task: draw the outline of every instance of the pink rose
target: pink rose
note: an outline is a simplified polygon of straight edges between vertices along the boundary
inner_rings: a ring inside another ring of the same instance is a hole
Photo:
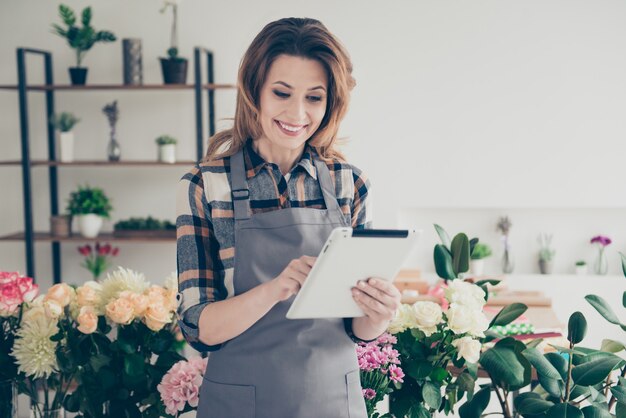
[[[22,295],[19,288],[18,284],[14,281],[0,285],[0,316],[10,316],[14,314],[17,310],[19,306],[22,302]]]
[[[17,280],[17,284],[20,290],[24,302],[31,302],[38,295],[39,289],[38,285],[34,284],[32,278],[28,277],[19,277]]]

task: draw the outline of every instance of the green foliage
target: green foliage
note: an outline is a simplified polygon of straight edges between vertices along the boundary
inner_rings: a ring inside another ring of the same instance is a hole
[[[83,58],[87,51],[91,49],[94,44],[98,42],[112,42],[116,40],[115,35],[109,31],[97,31],[91,25],[92,14],[90,6],[83,9],[81,19],[82,27],[76,26],[76,17],[74,12],[69,6],[61,4],[59,7],[59,12],[61,19],[68,28],[64,28],[57,24],[52,24],[53,31],[52,32],[66,39],[70,47],[76,50],[77,64],[79,68]]]
[[[550,261],[555,257],[556,252],[551,246],[552,238],[553,238],[552,234],[541,233],[538,238],[538,241],[540,245],[539,255],[539,259],[545,261]]]
[[[167,220],[158,220],[149,216],[145,218],[137,217],[132,217],[128,219],[118,221],[114,226],[114,230],[176,230],[176,225]]]
[[[51,122],[54,128],[59,130],[62,132],[67,132],[71,131],[75,124],[81,121],[76,116],[69,112],[63,112],[57,115],[52,115]]]
[[[447,281],[458,278],[460,274],[467,272],[469,270],[470,250],[473,245],[477,245],[478,239],[473,239],[471,244],[466,234],[460,233],[453,238],[451,242],[447,233],[441,226],[435,224],[434,226],[443,244],[437,244],[434,248],[434,261],[437,275]]]
[[[568,324],[568,334],[567,338],[572,345],[580,343],[584,338],[586,334],[587,328],[587,323],[585,318],[582,313],[577,311],[572,314],[569,319]]]
[[[482,243],[477,243],[472,252],[471,253],[471,259],[476,260],[483,259],[488,257],[492,255],[492,250],[490,246],[486,244]]]
[[[83,186],[79,186],[77,190],[71,193],[66,210],[71,215],[94,214],[99,215],[106,218],[110,218],[110,213],[112,210],[110,200],[100,188],[93,188],[88,185]]]
[[[156,144],[160,146],[162,145],[177,144],[177,140],[173,137],[168,135],[164,135],[157,137],[155,140]]]
[[[575,262],[575,265],[578,266],[584,266],[586,265],[586,261],[582,260],[579,260]]]

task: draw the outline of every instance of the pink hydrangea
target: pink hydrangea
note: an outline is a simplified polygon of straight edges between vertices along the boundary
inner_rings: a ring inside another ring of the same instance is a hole
[[[362,389],[362,391],[363,395],[366,400],[371,400],[375,398],[376,394],[376,392],[372,389],[368,388],[366,389]]]
[[[37,285],[33,283],[33,278],[22,276],[17,272],[0,272],[0,316],[10,316],[15,314],[21,304],[25,302],[31,302],[37,295],[39,290]]]
[[[197,407],[199,396],[199,389],[202,383],[203,374],[206,367],[207,360],[199,357],[195,357],[189,360],[182,360],[173,365],[170,370],[166,373],[161,382],[157,387],[168,414],[174,415],[184,410],[187,404],[193,408]]]

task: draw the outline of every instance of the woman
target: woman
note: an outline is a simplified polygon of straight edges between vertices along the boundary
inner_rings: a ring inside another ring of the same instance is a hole
[[[366,417],[365,406],[361,390],[354,341],[374,339],[384,332],[399,305],[400,293],[387,281],[371,279],[355,285],[353,297],[366,316],[346,319],[287,320],[285,315],[330,232],[341,225],[362,228],[370,226],[369,183],[359,169],[346,163],[335,147],[339,125],[347,110],[350,92],[354,85],[350,58],[338,40],[317,20],[290,18],[269,23],[253,40],[240,65],[234,127],[211,137],[206,158],[181,179],[178,197],[177,248],[180,297],[179,322],[188,341],[199,351],[211,351],[200,395],[198,417],[274,418],[281,417]]]

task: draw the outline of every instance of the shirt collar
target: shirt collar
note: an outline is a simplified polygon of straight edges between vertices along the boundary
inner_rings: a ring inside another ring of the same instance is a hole
[[[247,140],[244,150],[244,159],[247,179],[250,179],[256,176],[265,166],[270,164],[263,159],[254,149],[252,146],[252,140]],[[306,171],[313,179],[317,180],[317,170],[313,160],[314,156],[316,153],[315,149],[307,144],[306,143],[304,151],[300,159],[292,171],[293,172],[297,172],[297,170],[302,169]]]

